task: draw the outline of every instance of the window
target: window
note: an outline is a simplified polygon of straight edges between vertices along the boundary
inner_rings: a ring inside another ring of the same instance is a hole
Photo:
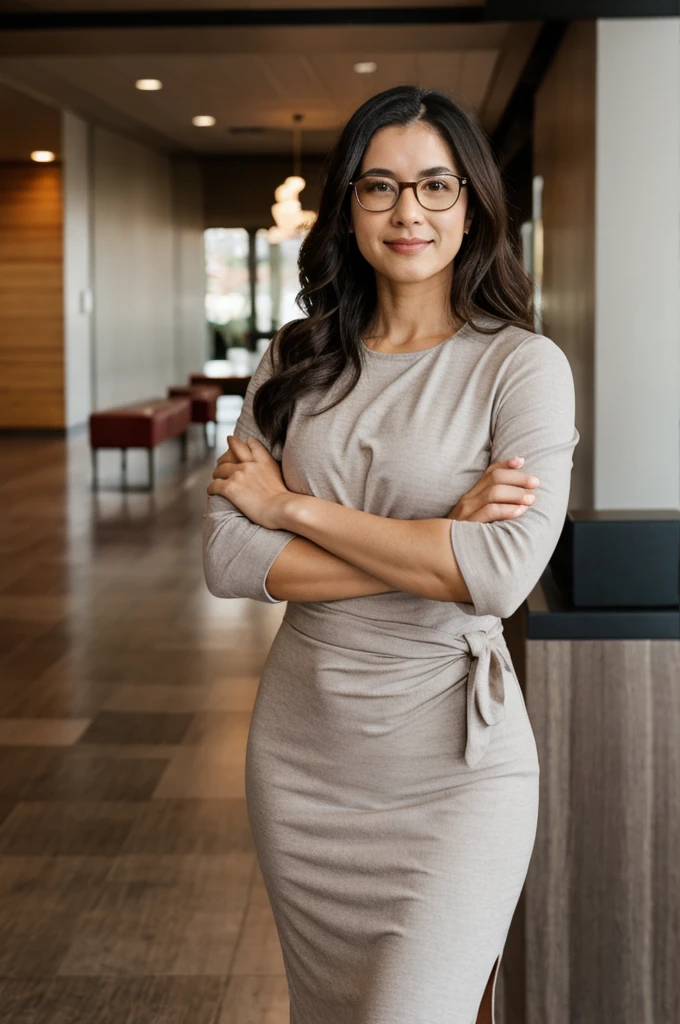
[[[282,324],[304,315],[294,301],[299,289],[297,261],[302,238],[296,238],[272,245],[268,242],[266,229],[252,230],[241,228],[212,228],[205,231],[206,294],[205,299],[206,317],[213,329],[213,359],[224,359],[228,349],[234,347],[257,349],[259,339],[270,339]]]

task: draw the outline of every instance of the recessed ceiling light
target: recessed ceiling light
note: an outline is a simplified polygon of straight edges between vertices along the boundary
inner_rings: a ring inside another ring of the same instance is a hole
[[[151,78],[152,79],[140,79],[135,82],[136,88],[141,91],[157,91],[162,89],[162,83],[160,80]]]
[[[192,118],[192,125],[200,127],[206,127],[213,126],[216,122],[216,118],[211,115],[197,115]]]
[[[366,61],[364,62],[358,62],[354,64],[353,68],[356,73],[363,74],[367,74],[375,72],[377,69],[377,63],[370,61]]]
[[[54,152],[48,151],[32,151],[30,155],[31,159],[36,162],[47,163],[54,161],[56,159]]]

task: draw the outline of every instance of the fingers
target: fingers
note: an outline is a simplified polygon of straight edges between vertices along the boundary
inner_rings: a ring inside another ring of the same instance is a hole
[[[251,458],[255,461],[275,461],[264,444],[254,437],[249,437],[247,440],[247,447],[251,453]]]
[[[530,506],[526,505],[509,504],[501,503],[490,503],[483,506],[472,518],[482,522],[493,522],[506,519],[518,518],[527,511]]]
[[[214,469],[212,475],[214,479],[227,479],[236,472],[243,471],[241,463],[235,461],[231,462],[224,460],[217,464]]]
[[[522,472],[516,469],[509,469],[503,468],[503,464],[495,464],[487,469],[486,475],[491,478],[492,484],[509,484],[527,489],[528,488],[537,488],[540,484],[540,479],[532,474]]]
[[[224,462],[231,462],[236,461],[240,462],[263,461],[274,460],[265,445],[260,442],[257,438],[249,437],[245,442],[233,435],[228,435],[227,440],[229,447],[229,451],[218,460],[218,464]]]
[[[253,438],[248,439],[252,444],[245,442],[233,435],[227,435],[228,450],[216,460],[218,465],[226,462],[233,463],[255,461],[255,457],[254,452],[257,446],[269,455],[266,448]]]
[[[446,518],[486,522],[515,518],[521,515],[535,503],[535,495],[527,492],[540,486],[540,481],[537,477],[521,471],[525,461],[524,457],[513,457],[506,460],[491,463],[475,485],[460,499]]]
[[[247,461],[253,461],[253,455],[248,444],[233,435],[228,435],[227,440],[230,449],[234,454],[238,460],[242,462]]]
[[[221,481],[217,480],[212,480],[207,489],[207,495],[222,495]]]
[[[488,489],[485,496],[486,502],[501,503],[519,503],[529,505],[533,504],[535,500],[535,495],[527,492],[523,487],[506,484],[493,484]]]

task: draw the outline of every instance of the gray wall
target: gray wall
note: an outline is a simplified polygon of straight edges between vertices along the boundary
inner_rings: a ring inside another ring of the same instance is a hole
[[[194,160],[174,160],[102,126],[89,124],[69,112],[64,112],[62,127],[64,158],[64,287],[67,426],[86,424],[90,411],[150,397],[165,397],[168,384],[185,384],[189,373],[200,371],[208,355],[208,331],[204,315],[203,192],[201,166]],[[91,288],[93,311],[88,313],[87,298]]]
[[[67,428],[85,422],[92,408],[91,379],[92,370],[91,351],[91,316],[88,310],[88,298],[91,294],[90,201],[89,135],[87,123],[66,110],[62,118],[62,139],[64,218],[63,246],[64,268],[64,364],[65,386],[65,424]]]
[[[175,370],[178,383],[185,383],[188,373],[200,371],[204,362],[209,356],[209,332],[205,317],[205,298],[204,218],[202,171],[199,161],[188,159],[174,161],[172,165],[174,216],[174,305],[175,327]]]
[[[94,406],[98,408],[164,394],[167,384],[174,382],[173,198],[170,159],[97,125],[93,130],[94,388]]]

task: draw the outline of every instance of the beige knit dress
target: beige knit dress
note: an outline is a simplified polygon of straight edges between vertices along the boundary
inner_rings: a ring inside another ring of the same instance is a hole
[[[401,592],[325,602],[289,602],[265,664],[253,711],[246,761],[247,804],[257,852],[277,924],[290,993],[291,1024],[474,1024],[484,989],[503,947],[530,861],[537,825],[539,766],[533,732],[500,623],[522,603],[545,569],[560,534],[567,510],[573,450],[580,437],[575,425],[573,376],[564,353],[550,338],[506,325],[497,335],[483,335],[468,323],[446,341],[422,352],[380,353],[361,343],[365,363],[359,383],[343,402],[317,418],[306,419],[303,412],[326,404],[336,388],[298,401],[283,450],[273,450],[289,489],[400,520],[445,517],[491,462],[524,455],[526,471],[540,478],[534,505],[515,520],[490,523],[451,521],[451,543],[473,603],[440,602]],[[217,596],[274,601],[265,586],[268,569],[294,533],[256,526],[226,499],[210,495],[204,520],[204,568],[208,588]],[[254,374],[234,434],[265,441],[252,418],[252,395],[272,369],[268,352]]]

